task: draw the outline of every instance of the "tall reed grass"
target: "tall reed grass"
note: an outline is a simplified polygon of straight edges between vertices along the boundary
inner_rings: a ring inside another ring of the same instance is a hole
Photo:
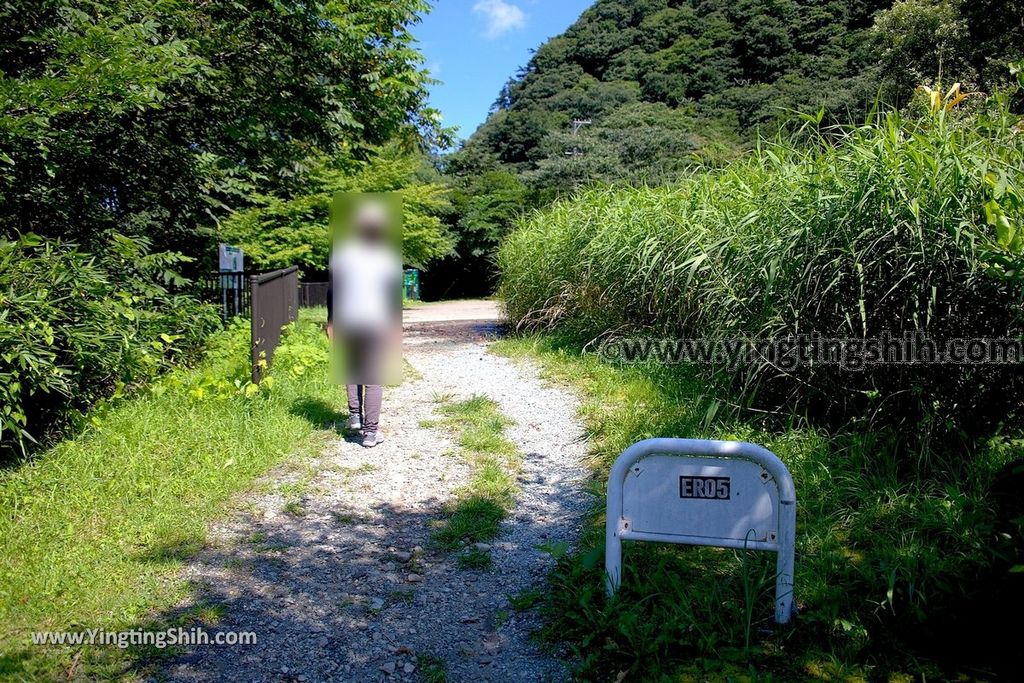
[[[527,217],[499,248],[500,290],[512,321],[521,328],[561,330],[588,339],[627,334],[691,338],[723,336],[777,339],[814,332],[826,337],[862,339],[910,332],[933,339],[1019,337],[1024,291],[1021,221],[1024,217],[1024,139],[1015,119],[995,98],[967,113],[939,108],[912,118],[893,111],[879,113],[862,125],[819,131],[810,146],[781,140],[764,142],[747,156],[717,171],[697,172],[671,188],[593,188]],[[801,413],[826,420],[872,419],[917,435],[951,437],[960,445],[1019,416],[1023,373],[1018,365],[877,365],[855,372],[831,365],[807,364],[783,372],[768,358],[724,375],[742,406]],[[708,367],[707,373],[721,381],[722,368]]]

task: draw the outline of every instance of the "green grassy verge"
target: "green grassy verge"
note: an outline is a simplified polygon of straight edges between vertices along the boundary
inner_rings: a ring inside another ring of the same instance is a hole
[[[132,650],[31,646],[30,632],[100,628],[111,631],[161,624],[160,615],[192,590],[177,575],[185,559],[203,546],[208,523],[223,512],[231,495],[252,485],[254,479],[291,455],[315,453],[325,440],[324,424],[331,421],[341,393],[327,378],[327,345],[320,327],[324,310],[304,311],[276,353],[273,373],[260,387],[248,383],[248,325],[236,325],[213,338],[208,356],[197,368],[175,372],[153,385],[146,393],[93,415],[91,428],[18,466],[0,471],[0,680],[51,680],[80,674],[100,681],[131,677],[140,652]]]
[[[486,396],[475,395],[461,402],[453,402],[450,396],[437,396],[438,406],[437,412],[443,417],[434,425],[452,430],[456,434],[461,456],[469,461],[474,471],[472,479],[459,493],[456,500],[451,504],[433,537],[440,546],[448,550],[458,550],[465,544],[485,542],[498,536],[500,523],[512,506],[517,488],[515,474],[519,467],[520,457],[515,446],[504,434],[504,430],[512,422],[501,413],[496,403]],[[482,551],[471,549],[460,558],[460,565],[466,568],[487,568],[490,564],[490,556]]]
[[[598,505],[579,552],[561,557],[540,607],[547,618],[546,635],[573,648],[582,680],[935,680],[963,675],[966,680],[989,679],[1008,663],[1012,630],[1001,628],[991,615],[1013,612],[1007,588],[1017,575],[1009,573],[1013,554],[997,539],[1001,532],[990,507],[989,486],[1002,466],[1020,453],[1023,441],[1003,437],[991,440],[971,463],[956,462],[926,478],[902,470],[888,438],[878,433],[831,433],[752,420],[708,421],[706,386],[693,372],[654,366],[612,366],[550,336],[498,341],[493,350],[506,356],[539,358],[548,378],[572,384],[583,396],[581,412],[590,439]],[[653,436],[736,439],[762,444],[783,459],[795,477],[798,501],[796,597],[802,613],[792,628],[775,628],[772,619],[774,557],[767,553],[649,544],[626,544],[623,588],[612,601],[603,594],[603,489],[611,462],[630,443]]]

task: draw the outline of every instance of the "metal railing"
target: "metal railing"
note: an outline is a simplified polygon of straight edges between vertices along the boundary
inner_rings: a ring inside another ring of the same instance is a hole
[[[258,383],[271,365],[274,351],[279,343],[283,326],[297,319],[299,304],[298,267],[293,266],[288,268],[259,275],[252,275],[249,279],[251,299],[252,378],[253,383]]]
[[[325,282],[299,282],[299,306],[304,308],[326,306],[329,283]]]
[[[195,287],[200,300],[219,306],[222,319],[227,320],[238,315],[248,315],[251,310],[251,301],[250,278],[258,273],[215,273],[199,277],[195,282]]]

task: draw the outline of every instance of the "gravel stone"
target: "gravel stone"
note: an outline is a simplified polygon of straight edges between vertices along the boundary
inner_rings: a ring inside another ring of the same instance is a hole
[[[426,654],[444,661],[448,681],[568,681],[566,659],[541,647],[529,636],[541,625],[534,612],[508,612],[508,598],[526,589],[538,589],[555,561],[534,546],[576,541],[588,506],[585,434],[576,416],[578,401],[568,390],[542,380],[531,362],[510,360],[488,353],[487,346],[498,330],[494,322],[423,320],[405,328],[404,356],[417,374],[399,386],[386,389],[381,423],[386,440],[374,449],[363,449],[357,440],[340,434],[317,458],[281,467],[237,502],[237,513],[210,529],[208,546],[188,562],[183,576],[203,588],[175,609],[182,612],[199,601],[224,607],[224,617],[206,631],[253,631],[258,644],[242,646],[194,646],[170,659],[156,662],[152,679],[189,682],[294,680],[298,670],[309,682],[415,680],[415,657]],[[469,464],[450,454],[458,448],[446,432],[421,424],[437,418],[435,396],[446,395],[460,401],[474,394],[488,395],[514,423],[505,432],[523,455],[516,506],[503,523],[498,539],[476,547],[491,552],[492,569],[459,569],[457,553],[446,553],[430,545],[431,523],[472,475]],[[304,478],[300,516],[280,512],[289,500],[278,488]],[[344,406],[342,389],[336,407]]]

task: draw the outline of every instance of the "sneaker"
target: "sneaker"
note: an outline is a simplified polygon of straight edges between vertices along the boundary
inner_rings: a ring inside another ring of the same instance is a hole
[[[383,442],[384,438],[382,434],[378,431],[372,431],[365,434],[361,445],[366,448],[372,448]]]
[[[357,413],[351,413],[348,422],[348,429],[351,431],[358,431],[362,429],[361,416]]]

